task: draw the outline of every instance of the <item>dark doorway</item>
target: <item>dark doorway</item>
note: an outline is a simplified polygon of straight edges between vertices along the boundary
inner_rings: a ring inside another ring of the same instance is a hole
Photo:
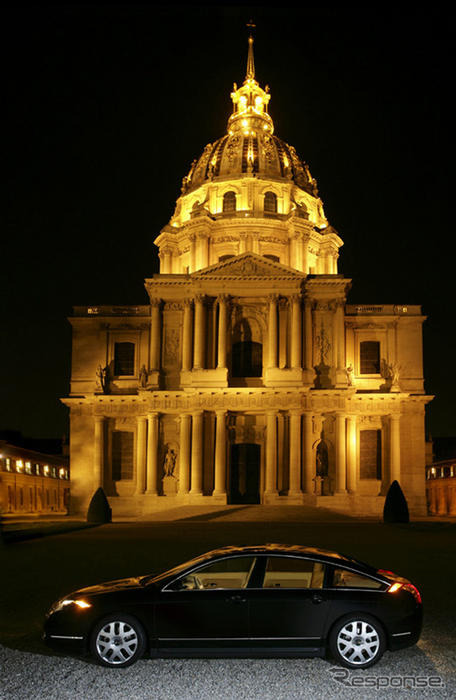
[[[260,504],[260,445],[247,443],[245,444],[233,444],[231,450],[230,487],[230,504]]]
[[[237,342],[232,344],[232,377],[262,377],[262,344],[252,341],[247,341]]]

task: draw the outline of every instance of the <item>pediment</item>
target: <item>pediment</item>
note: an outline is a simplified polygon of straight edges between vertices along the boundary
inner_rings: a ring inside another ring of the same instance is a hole
[[[191,274],[191,278],[205,279],[234,278],[241,279],[250,278],[248,279],[260,278],[300,280],[304,278],[305,274],[294,269],[256,254],[250,253],[244,253]]]

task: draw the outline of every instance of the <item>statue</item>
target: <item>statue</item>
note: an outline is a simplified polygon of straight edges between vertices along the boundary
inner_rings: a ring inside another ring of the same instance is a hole
[[[147,387],[148,378],[149,374],[144,364],[143,364],[139,372],[139,385],[142,389]]]
[[[347,377],[347,382],[348,386],[353,386],[354,384],[354,370],[352,364],[350,364],[345,369]]]
[[[164,471],[164,476],[173,477],[176,464],[176,454],[174,450],[168,447],[167,452],[165,456],[163,469]]]
[[[109,390],[109,370],[108,366],[103,367],[100,365],[98,365],[96,373],[100,387],[103,393],[107,394]]]
[[[398,363],[394,362],[387,365],[388,375],[389,380],[390,378],[391,384],[390,391],[400,391],[399,380],[400,373],[401,367]]]

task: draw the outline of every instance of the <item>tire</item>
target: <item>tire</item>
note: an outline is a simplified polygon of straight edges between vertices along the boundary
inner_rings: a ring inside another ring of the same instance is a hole
[[[134,617],[123,614],[115,614],[104,618],[97,623],[92,632],[90,644],[90,650],[95,660],[101,665],[113,668],[124,668],[131,665],[143,656],[146,646],[146,637],[142,626]]]
[[[346,615],[336,623],[331,631],[329,639],[329,647],[334,658],[342,666],[353,669],[370,667],[379,661],[386,649],[386,637],[381,624],[373,617],[363,614]]]

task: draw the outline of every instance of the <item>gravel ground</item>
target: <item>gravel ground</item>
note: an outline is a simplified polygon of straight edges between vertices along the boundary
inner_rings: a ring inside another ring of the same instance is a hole
[[[0,696],[2,700],[62,700],[66,698],[90,700],[114,700],[118,698],[133,700],[175,700],[198,699],[249,700],[253,699],[282,700],[305,698],[319,699],[338,698],[345,700],[377,698],[379,700],[402,697],[418,700],[422,698],[453,699],[456,695],[456,650],[453,640],[442,638],[429,641],[424,637],[417,646],[395,653],[387,652],[376,666],[363,672],[347,671],[323,659],[210,659],[143,659],[130,668],[112,670],[96,666],[90,660],[65,656],[49,656],[18,651],[0,647]],[[425,687],[433,677],[434,687]]]

